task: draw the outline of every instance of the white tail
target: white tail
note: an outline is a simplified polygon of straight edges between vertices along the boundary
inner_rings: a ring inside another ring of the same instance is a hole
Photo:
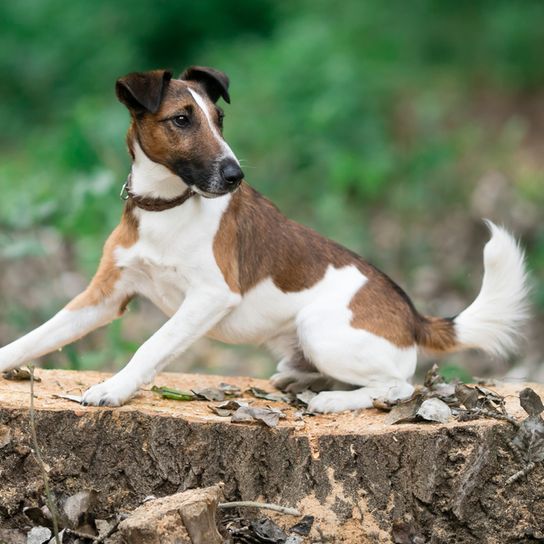
[[[480,292],[472,304],[455,318],[454,325],[459,348],[478,348],[492,354],[503,355],[514,350],[518,339],[521,334],[520,327],[529,317],[527,276],[525,269],[523,252],[513,237],[504,229],[497,226],[489,221],[485,221],[491,232],[491,238],[484,248],[484,275]]]

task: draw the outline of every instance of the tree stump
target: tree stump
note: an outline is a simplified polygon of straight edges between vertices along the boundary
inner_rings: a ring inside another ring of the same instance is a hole
[[[316,518],[310,542],[365,543],[492,543],[537,542],[544,538],[543,468],[539,465],[533,472],[508,487],[504,482],[521,467],[507,444],[516,431],[508,422],[486,419],[468,422],[385,425],[385,414],[373,409],[352,413],[295,417],[296,408],[279,402],[244,398],[260,406],[271,405],[283,409],[287,417],[272,429],[258,423],[234,423],[211,412],[208,401],[182,402],[162,399],[150,391],[141,391],[131,402],[120,408],[84,407],[53,395],[66,394],[80,395],[87,387],[109,376],[100,373],[36,370],[41,382],[34,384],[38,439],[55,497],[67,497],[85,489],[94,489],[98,495],[96,515],[105,517],[116,511],[134,509],[148,495],[162,497],[189,489],[210,486],[222,482],[226,500],[265,501],[293,507]],[[31,451],[29,424],[30,383],[0,380],[0,529],[23,527],[28,521],[22,513],[23,506],[42,506],[44,490],[42,476]],[[221,382],[236,384],[244,390],[252,386],[272,391],[270,384],[265,380],[197,375],[161,374],[154,383],[180,389],[215,387]],[[512,414],[524,418],[516,395],[526,384],[493,388],[507,398],[507,410]],[[544,387],[535,385],[534,390],[543,395]]]

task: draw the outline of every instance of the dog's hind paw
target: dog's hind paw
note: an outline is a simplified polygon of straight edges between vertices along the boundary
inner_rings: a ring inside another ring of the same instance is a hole
[[[372,399],[368,393],[364,392],[364,388],[351,391],[325,391],[320,393],[311,400],[308,407],[309,412],[328,413],[343,412],[341,411],[362,409],[371,407],[373,403]]]
[[[328,378],[317,372],[283,371],[285,372],[279,372],[270,377],[270,381],[276,388],[282,391],[296,394],[308,389],[315,391],[319,391],[327,388],[331,380]]]

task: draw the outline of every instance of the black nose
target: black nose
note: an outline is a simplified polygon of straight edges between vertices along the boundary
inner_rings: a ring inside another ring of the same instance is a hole
[[[244,174],[237,162],[231,159],[227,159],[221,163],[220,167],[220,171],[222,178],[227,184],[232,185],[240,182],[243,178]]]

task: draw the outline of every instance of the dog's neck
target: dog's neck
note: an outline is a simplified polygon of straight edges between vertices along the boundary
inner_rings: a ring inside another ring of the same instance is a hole
[[[134,158],[131,170],[131,189],[133,193],[140,196],[157,198],[170,199],[181,195],[188,187],[179,176],[172,173],[169,169],[162,165],[151,160],[142,149],[138,142],[134,142],[133,147]]]

